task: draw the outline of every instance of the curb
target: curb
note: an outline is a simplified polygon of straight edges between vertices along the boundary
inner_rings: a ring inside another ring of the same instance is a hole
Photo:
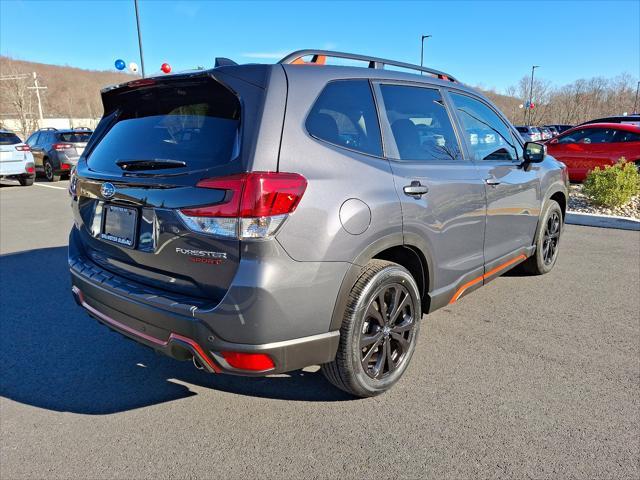
[[[597,227],[604,228],[610,228],[626,230],[640,231],[640,220],[620,216],[600,215],[591,214],[571,211],[567,211],[565,221],[566,224]]]

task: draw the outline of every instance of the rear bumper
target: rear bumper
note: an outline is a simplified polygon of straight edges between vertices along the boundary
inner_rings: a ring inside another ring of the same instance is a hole
[[[229,343],[209,335],[203,338],[202,335],[207,333],[194,326],[189,333],[191,336],[173,331],[159,329],[111,308],[92,297],[87,296],[78,285],[84,282],[74,275],[72,292],[77,304],[84,308],[92,317],[112,329],[136,341],[177,360],[188,360],[195,357],[203,368],[210,373],[226,373],[251,376],[259,376],[287,372],[311,365],[331,362],[335,356],[339,340],[339,331],[335,331],[303,338],[257,345]],[[251,371],[234,368],[227,363],[220,352],[233,352],[266,354],[273,360],[274,368],[261,371]]]
[[[203,304],[201,300],[172,294],[137,284],[104,270],[77,251],[71,237],[69,262],[74,298],[91,316],[112,329],[157,351],[179,360],[189,360],[194,356],[207,371],[255,376],[285,372],[332,361],[338,348],[339,331],[329,331],[330,313],[319,327],[315,318],[304,318],[303,309],[299,309],[296,326],[291,318],[272,317],[264,312],[273,312],[259,297],[254,299],[249,308],[239,309],[243,303],[231,305],[224,300],[217,306]],[[269,355],[275,367],[262,371],[247,371],[234,368],[225,362],[220,352],[259,353]],[[335,296],[328,303],[329,311],[334,307]],[[279,339],[268,334],[279,331]],[[283,331],[283,320],[288,328]],[[258,318],[255,312],[263,312]],[[237,338],[230,338],[233,332]],[[232,330],[230,324],[237,325]],[[284,331],[292,334],[285,336]]]

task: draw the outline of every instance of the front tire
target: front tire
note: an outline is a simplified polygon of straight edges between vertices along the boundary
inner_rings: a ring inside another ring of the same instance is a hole
[[[60,180],[61,176],[60,174],[56,174],[50,160],[46,159],[44,162],[44,170],[46,179],[50,182],[57,182]]]
[[[549,200],[546,205],[539,229],[536,235],[535,241],[536,249],[535,254],[521,264],[521,270],[530,275],[541,275],[550,272],[553,268],[557,259],[560,239],[563,228],[563,218],[562,211],[558,203],[553,200]]]
[[[407,367],[415,349],[422,312],[419,291],[415,281],[411,275],[404,267],[388,261],[372,260],[367,265],[351,290],[340,333],[340,341],[335,360],[321,367],[324,376],[335,386],[355,396],[362,397],[371,397],[387,391],[400,379]]]

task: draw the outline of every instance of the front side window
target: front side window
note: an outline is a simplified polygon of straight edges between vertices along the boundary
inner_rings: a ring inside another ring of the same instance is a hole
[[[457,114],[463,126],[468,147],[473,159],[477,161],[491,160],[496,161],[514,161],[518,159],[519,143],[512,137],[511,130],[493,110],[483,103],[466,95],[451,93],[451,97],[455,106]]]
[[[329,83],[321,93],[307,118],[305,126],[310,135],[321,140],[349,149],[376,156],[382,156],[382,150],[379,126],[371,89],[368,80],[341,80]]]
[[[462,158],[458,142],[445,105],[439,91],[431,88],[397,85],[381,85],[380,89],[390,129],[398,151],[397,160],[415,161],[430,160],[442,161],[451,160],[458,160]]]

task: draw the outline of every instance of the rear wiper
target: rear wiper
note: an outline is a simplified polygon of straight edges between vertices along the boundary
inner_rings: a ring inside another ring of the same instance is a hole
[[[153,170],[186,167],[186,162],[177,160],[161,159],[157,159],[155,160],[120,160],[115,163],[121,168],[126,171],[145,170]]]

